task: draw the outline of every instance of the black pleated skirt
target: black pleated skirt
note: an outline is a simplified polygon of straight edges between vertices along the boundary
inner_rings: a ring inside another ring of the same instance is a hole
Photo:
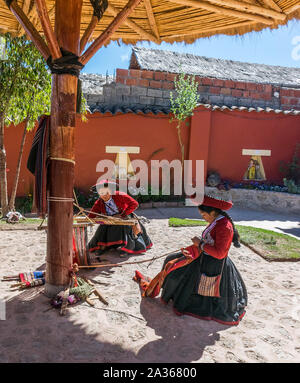
[[[239,272],[228,256],[225,260],[220,286],[220,298],[202,296],[197,293],[200,277],[202,272],[209,276],[214,276],[220,274],[223,260],[219,260],[205,254],[201,265],[200,257],[188,265],[170,272],[165,279],[162,288],[161,301],[166,304],[172,300],[174,310],[176,314],[180,315],[184,314],[207,320],[214,320],[220,323],[231,325],[237,325],[244,315],[248,300],[246,287],[242,278]],[[170,260],[180,256],[181,252],[168,257],[165,261],[164,265]]]
[[[142,231],[136,238],[134,235],[131,226],[119,225],[99,225],[94,235],[90,241],[88,245],[90,251],[92,252],[100,249],[100,246],[112,247],[116,248],[120,247],[120,250],[128,253],[129,254],[140,254],[145,252],[152,247],[152,243],[150,237],[149,237],[143,224],[140,224]]]

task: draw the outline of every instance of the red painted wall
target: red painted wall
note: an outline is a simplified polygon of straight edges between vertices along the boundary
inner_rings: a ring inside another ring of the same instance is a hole
[[[75,186],[83,190],[88,190],[91,185],[94,185],[101,174],[96,172],[96,164],[102,159],[116,160],[116,154],[109,154],[105,153],[105,146],[140,146],[140,154],[129,154],[131,160],[140,159],[147,161],[156,150],[160,149],[164,149],[152,157],[153,160],[159,160],[164,159],[171,161],[174,159],[180,159],[180,148],[174,123],[169,123],[169,117],[164,115],[156,116],[151,115],[121,114],[114,116],[109,114],[105,115],[97,113],[88,116],[88,123],[78,122],[75,135],[76,149]],[[182,134],[183,142],[185,143],[186,153],[188,153],[189,127],[184,127]]]
[[[271,150],[271,157],[262,157],[264,168],[267,180],[275,182],[282,182],[283,175],[279,170],[279,163],[281,159],[287,162],[291,161],[295,148],[296,143],[300,141],[300,116],[287,116],[280,114],[261,112],[229,112],[216,111],[212,113],[212,122],[210,138],[210,144],[208,160],[208,166],[209,170],[217,170],[220,174],[222,178],[228,178],[237,181],[241,181],[248,165],[250,157],[242,155],[242,149],[264,149]]]
[[[24,124],[23,123],[17,126],[11,126],[5,129],[5,133],[4,142],[5,147],[7,156],[7,177],[9,193],[10,194],[14,179],[16,170],[20,147],[22,137],[24,128]],[[33,137],[33,132],[28,132],[26,138],[21,167],[19,182],[18,186],[17,195],[22,196],[27,195],[33,192],[34,182],[34,178],[31,173],[27,169],[27,160],[31,146]]]
[[[246,170],[250,157],[242,155],[242,149],[266,149],[271,150],[271,157],[262,157],[267,180],[278,182],[282,182],[282,175],[279,171],[279,160],[290,161],[294,152],[296,143],[300,141],[300,116],[288,115],[262,112],[218,111],[213,112],[201,106],[192,116],[189,127],[183,127],[183,140],[185,144],[186,159],[205,160],[205,170],[215,170],[219,172],[222,178],[227,178],[237,182],[241,181]],[[164,149],[151,158],[156,160],[166,159],[171,162],[174,158],[180,159],[180,149],[174,122],[170,124],[168,116],[161,115],[157,116],[152,115],[120,114],[115,116],[96,113],[88,116],[88,122],[83,124],[78,117],[75,133],[76,156],[75,177],[75,187],[88,191],[91,185],[94,185],[101,174],[96,172],[97,162],[102,159],[109,159],[115,162],[116,154],[105,154],[105,146],[140,146],[140,154],[130,154],[131,160],[138,159],[148,160],[156,150]],[[22,124],[16,127],[10,127],[5,130],[5,141],[8,163],[8,183],[10,192],[12,186],[23,128]],[[33,178],[26,167],[27,160],[33,137],[33,133],[29,133],[27,137],[21,171],[18,195],[25,195],[32,191]]]

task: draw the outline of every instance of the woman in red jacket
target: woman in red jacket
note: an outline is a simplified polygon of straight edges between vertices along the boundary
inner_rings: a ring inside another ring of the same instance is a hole
[[[162,270],[153,280],[149,280],[137,271],[134,278],[140,285],[143,291],[143,296],[154,297],[158,295],[161,288],[163,289],[161,299],[166,305],[171,299],[173,302],[173,308],[176,314],[181,315],[185,314],[208,320],[214,320],[221,323],[236,326],[244,315],[247,304],[247,290],[242,278],[228,254],[232,241],[236,247],[240,247],[238,233],[230,216],[224,211],[232,208],[232,203],[217,199],[209,196],[205,196],[202,204],[198,206],[199,212],[209,224],[203,232],[201,238],[197,237],[192,238],[193,245],[186,248],[181,251],[166,258]]]
[[[99,225],[93,237],[89,243],[89,252],[96,252],[97,257],[98,256],[102,255],[104,251],[112,247],[121,249],[120,257],[129,254],[141,254],[148,250],[153,245],[143,225],[140,221],[139,224],[140,228],[139,233],[134,233],[131,226],[121,225]],[[116,190],[113,195],[110,188],[111,182],[103,181],[98,186],[98,192],[100,197],[94,204],[88,216],[89,218],[97,218],[97,213],[101,214],[125,219],[133,217],[132,212],[138,208],[138,202],[127,194]]]

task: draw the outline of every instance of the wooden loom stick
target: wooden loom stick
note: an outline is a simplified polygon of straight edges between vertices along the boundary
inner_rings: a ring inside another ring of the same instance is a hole
[[[108,303],[105,299],[101,294],[97,288],[96,290],[94,283],[91,282],[88,278],[84,277],[83,279],[90,285],[94,287],[94,290],[93,291],[104,304],[108,305]]]
[[[81,268],[94,268],[113,267],[121,267],[126,265],[137,264],[154,261],[158,259],[162,258],[177,252],[181,251],[181,249],[177,249],[179,250],[176,250],[166,254],[164,254],[158,257],[152,257],[154,258],[139,261],[131,262],[127,262],[120,264],[97,264],[85,266],[78,266],[79,270]]]
[[[78,209],[79,207],[80,212],[84,214],[87,219],[88,220],[92,223],[94,222],[89,218],[87,214],[84,213],[84,209],[79,206],[78,200],[74,189],[73,188],[74,199],[75,197],[76,204],[74,204]]]

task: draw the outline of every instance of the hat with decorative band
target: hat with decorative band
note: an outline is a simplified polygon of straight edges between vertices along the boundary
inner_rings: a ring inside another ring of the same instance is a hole
[[[202,205],[208,206],[216,208],[223,210],[229,210],[233,205],[232,201],[226,201],[222,199],[210,196],[211,195],[205,195],[203,200]]]

